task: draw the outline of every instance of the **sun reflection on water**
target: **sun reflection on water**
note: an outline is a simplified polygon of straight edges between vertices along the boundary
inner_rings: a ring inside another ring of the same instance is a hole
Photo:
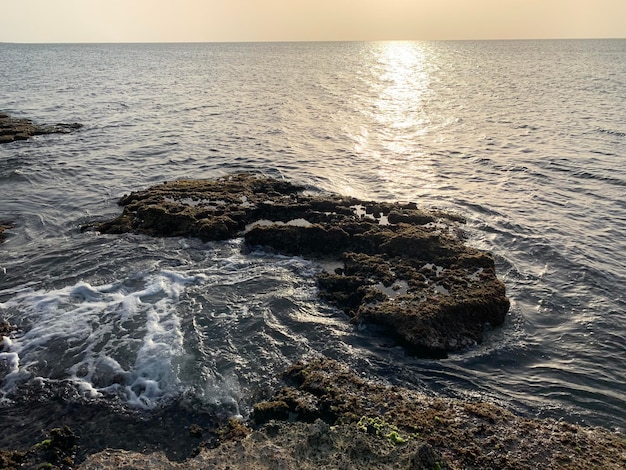
[[[419,43],[403,42],[383,43],[380,53],[378,71],[379,82],[375,88],[378,88],[378,99],[375,103],[376,117],[377,121],[388,126],[392,129],[398,129],[415,130],[422,116],[423,96],[428,87],[429,78],[425,68],[425,54]]]
[[[368,93],[364,98],[363,108],[367,117],[363,124],[352,131],[353,149],[356,154],[377,161],[379,180],[387,186],[389,191],[396,196],[411,196],[404,194],[398,194],[400,187],[407,188],[406,179],[410,178],[416,181],[415,192],[412,197],[429,192],[436,186],[436,175],[432,157],[427,154],[422,144],[429,129],[428,114],[426,110],[430,97],[431,70],[428,63],[426,45],[416,42],[386,42],[377,44],[373,52],[377,56],[376,64],[371,71],[371,79]]]

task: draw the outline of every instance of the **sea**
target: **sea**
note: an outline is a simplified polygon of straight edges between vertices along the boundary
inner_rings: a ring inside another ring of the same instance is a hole
[[[0,111],[41,123],[83,123],[78,132],[40,136],[0,146],[0,219],[14,224],[0,250],[0,316],[18,328],[5,338],[0,356],[0,448],[24,448],[39,441],[48,429],[67,424],[79,435],[86,452],[112,447],[144,451],[159,449],[181,461],[195,445],[187,430],[192,423],[207,429],[219,419],[250,416],[252,404],[280,385],[280,374],[294,362],[323,356],[338,360],[368,379],[444,397],[492,402],[528,418],[549,418],[625,432],[626,421],[626,39],[600,40],[130,44],[0,44]],[[488,332],[482,344],[440,360],[413,358],[371,325],[352,325],[343,313],[318,298],[315,277],[325,267],[317,261],[245,247],[241,238],[205,243],[196,239],[103,234],[80,230],[83,225],[117,216],[122,210],[116,203],[122,195],[173,179],[213,178],[244,171],[291,181],[318,193],[332,192],[375,201],[409,201],[465,216],[466,243],[492,253],[512,306],[503,326]]]

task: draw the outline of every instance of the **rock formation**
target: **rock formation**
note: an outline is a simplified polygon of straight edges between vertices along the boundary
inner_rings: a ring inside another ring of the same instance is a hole
[[[443,469],[520,469],[553,468],[573,469],[606,468],[617,469],[626,467],[626,438],[599,428],[587,428],[558,421],[521,418],[500,407],[490,404],[432,397],[405,388],[373,383],[331,360],[317,359],[293,365],[285,375],[285,386],[267,401],[255,405],[254,426],[247,428],[239,422],[230,422],[224,429],[224,437],[218,445],[200,446],[196,456],[181,463],[169,461],[161,452],[145,455],[133,452],[108,450],[90,456],[79,466],[81,470],[122,468],[195,469],[209,468],[222,469],[379,469],[408,468],[422,470]]]
[[[318,195],[285,181],[242,174],[213,180],[169,182],[124,196],[119,202],[125,208],[118,218],[84,227],[111,234],[129,232],[159,236],[192,236],[207,241],[243,236],[248,246],[263,246],[282,253],[335,261],[338,267],[317,277],[321,297],[342,309],[354,322],[373,322],[386,327],[411,353],[440,357],[481,341],[485,328],[502,324],[509,306],[503,284],[497,279],[491,255],[464,245],[459,225],[462,219],[450,214],[421,210],[414,204],[370,202],[331,194]],[[254,405],[250,422],[231,419],[216,432],[193,423],[189,429],[189,439],[205,439],[185,462],[172,462],[161,452],[147,454],[111,449],[87,456],[80,469],[152,468],[157,469],[331,469],[408,468],[423,469],[500,468],[504,469],[559,468],[626,468],[626,438],[608,431],[553,421],[521,418],[502,408],[482,402],[433,397],[410,389],[372,381],[332,360],[319,358],[293,364],[284,374],[282,386]],[[0,465],[9,468],[74,468],[81,440],[65,427],[50,430],[50,437],[28,450],[0,452]],[[0,332],[10,333],[12,326],[0,321]]]
[[[168,182],[124,196],[119,202],[125,209],[115,220],[91,225],[102,233],[132,232],[158,236],[192,236],[207,241],[243,236],[248,245],[269,247],[281,253],[337,261],[341,265],[333,272],[324,272],[318,278],[320,295],[346,312],[354,322],[372,322],[382,326],[412,354],[431,357],[444,357],[448,352],[459,351],[482,341],[484,330],[502,324],[509,307],[503,283],[497,279],[493,259],[489,254],[465,245],[458,227],[459,217],[441,212],[425,211],[412,204],[371,202],[332,194],[312,194],[289,182],[246,174],[239,174],[212,180],[189,180]]]
[[[26,140],[33,136],[37,135],[57,133],[69,133],[83,126],[77,123],[65,124],[67,123],[61,123],[50,125],[38,125],[29,120],[25,119],[12,118],[8,115],[4,113],[0,113],[0,144],[8,143],[20,140]]]

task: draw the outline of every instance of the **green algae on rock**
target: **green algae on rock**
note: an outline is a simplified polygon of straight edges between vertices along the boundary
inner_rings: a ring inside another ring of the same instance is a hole
[[[356,322],[371,322],[381,325],[413,354],[432,357],[445,357],[448,352],[458,351],[481,342],[485,329],[503,324],[509,306],[504,285],[496,276],[494,261],[490,254],[464,245],[458,225],[462,218],[451,214],[420,209],[413,203],[406,204],[366,201],[334,194],[312,194],[303,187],[281,180],[247,174],[237,174],[213,180],[187,180],[168,182],[126,195],[118,202],[124,207],[122,215],[110,221],[87,226],[108,234],[129,232],[160,236],[184,236],[197,237],[205,241],[243,237],[249,246],[265,246],[284,254],[337,261],[342,264],[337,270],[319,275],[318,282],[322,298],[342,309]]]
[[[43,440],[26,451],[0,450],[0,468],[13,469],[23,468],[28,469],[44,469],[48,468],[62,470],[74,468],[77,448],[78,437],[67,426],[60,428],[55,428],[50,430],[47,438]]]
[[[56,133],[69,133],[82,127],[82,124],[76,123],[60,123],[49,125],[44,125],[34,124],[31,120],[25,119],[13,118],[4,113],[0,113],[0,144],[9,143],[20,140],[27,140],[33,136]]]
[[[378,437],[382,445],[403,445],[408,442],[423,442],[431,447],[434,455],[440,456],[441,468],[508,468],[512,469],[555,468],[583,469],[590,468],[626,468],[626,438],[622,435],[598,428],[589,428],[549,419],[524,419],[494,404],[428,396],[413,390],[371,382],[333,360],[322,358],[294,364],[285,374],[285,387],[279,390],[267,401],[255,405],[253,417],[260,424],[286,419],[310,421],[321,420],[332,427],[339,426],[343,429],[351,427]],[[275,417],[269,414],[270,403],[287,403],[287,410],[282,409]],[[308,406],[304,415],[299,404],[303,402],[316,405]]]

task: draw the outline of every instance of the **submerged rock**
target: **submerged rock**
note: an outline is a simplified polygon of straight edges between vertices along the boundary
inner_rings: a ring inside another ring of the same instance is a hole
[[[17,330],[16,326],[11,324],[7,321],[4,318],[0,317],[0,352],[2,352],[4,347],[4,336],[8,337],[12,333]],[[2,369],[4,365],[3,362],[5,361],[0,361],[0,381],[3,377]]]
[[[8,222],[4,222],[0,221],[0,243],[4,242],[6,238],[6,236],[4,232],[9,229],[14,228],[14,224]]]
[[[37,135],[57,133],[68,133],[73,131],[82,127],[82,124],[76,123],[60,123],[49,125],[38,125],[27,119],[12,118],[8,115],[4,113],[0,113],[0,144],[13,142],[19,140],[26,140],[33,136]]]
[[[214,180],[189,180],[168,182],[123,196],[119,202],[124,208],[123,213],[113,220],[89,226],[103,233],[133,232],[155,236],[192,236],[207,241],[243,236],[248,246],[264,246],[285,254],[336,261],[341,265],[334,271],[319,274],[320,296],[343,310],[356,322],[371,322],[381,325],[413,354],[434,357],[445,357],[448,352],[461,350],[481,342],[485,329],[503,324],[509,305],[503,283],[497,279],[493,259],[488,253],[466,246],[458,228],[459,217],[446,213],[425,211],[412,204],[373,202],[332,194],[312,194],[289,182],[246,174],[238,174]]]

